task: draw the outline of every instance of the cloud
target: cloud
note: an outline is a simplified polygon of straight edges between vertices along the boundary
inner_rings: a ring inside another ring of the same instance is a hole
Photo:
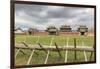
[[[94,25],[94,9],[92,8],[86,8],[72,7],[68,7],[52,6],[36,5],[20,4],[16,4],[15,7],[15,27],[19,27],[26,28],[33,27],[33,26],[39,29],[42,29],[43,30],[50,25],[55,25],[53,26],[60,27],[62,25],[66,25],[64,24],[74,26],[81,25],[85,25],[89,27],[95,26]]]

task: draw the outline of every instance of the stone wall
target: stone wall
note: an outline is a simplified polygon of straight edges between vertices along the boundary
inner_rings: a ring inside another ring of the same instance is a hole
[[[33,36],[34,35],[48,35],[48,32],[34,32]]]
[[[58,32],[58,36],[80,36],[80,32]],[[49,33],[47,32],[34,32],[30,35],[33,35],[38,36],[38,35],[42,36],[49,35]],[[20,35],[29,35],[29,33],[27,32],[25,33],[20,33]],[[87,36],[93,36],[95,34],[91,33],[87,33]]]
[[[88,31],[87,36],[94,36],[94,32],[89,32]]]
[[[59,36],[79,36],[79,32],[59,32]]]

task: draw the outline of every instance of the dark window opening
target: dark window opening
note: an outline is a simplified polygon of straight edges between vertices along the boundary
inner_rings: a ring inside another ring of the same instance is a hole
[[[85,35],[85,32],[81,32],[81,35]]]
[[[29,31],[29,35],[32,35],[32,33],[33,32]]]
[[[56,35],[56,32],[49,32],[49,35]]]

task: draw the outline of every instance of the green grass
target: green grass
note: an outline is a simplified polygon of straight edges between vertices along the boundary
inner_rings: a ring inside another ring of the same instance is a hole
[[[15,44],[21,44],[22,40],[23,41],[28,44],[36,45],[36,43],[37,41],[43,45],[45,45],[50,46],[50,45],[52,38],[54,38],[52,42],[53,42],[52,45],[53,47],[55,42],[56,42],[58,46],[66,46],[68,40],[68,45],[71,46],[75,45],[74,44],[74,40],[72,39],[76,38],[76,44],[77,46],[81,46],[83,41],[84,43],[84,45],[87,46],[93,46],[94,42],[94,38],[93,37],[81,36],[73,37],[75,36],[68,36],[70,37],[66,36],[40,36],[24,35],[15,35]],[[47,63],[48,64],[64,63],[65,59],[65,52],[67,51],[60,51],[62,56],[62,58],[60,58],[58,52],[54,51],[50,51],[50,53]],[[41,51],[35,50],[35,52],[31,60],[30,64],[35,64],[33,65],[38,64],[44,64],[46,57],[47,54],[43,51]],[[16,58],[15,59],[15,64],[18,65],[26,65],[27,62],[30,55],[32,51],[28,50],[23,50],[25,53],[25,55],[20,52],[18,54]],[[73,62],[84,62],[84,53],[82,52],[77,51],[77,60],[75,60],[74,55],[74,51],[68,51],[67,57],[67,61],[68,63]],[[86,52],[87,58],[89,62],[90,54],[91,54],[90,52]],[[94,61],[94,55],[93,53],[92,61]],[[18,50],[15,50],[15,54],[16,52]],[[38,40],[39,38],[39,42]]]
[[[93,45],[94,41],[94,38],[90,36],[91,37],[87,36],[89,37],[82,36],[78,36],[76,37],[72,36],[74,37],[69,36],[71,37],[67,37],[65,36],[66,37],[62,36],[43,36],[41,37],[40,35],[39,39],[39,43],[43,44],[44,45],[50,45],[50,44],[52,37],[54,37],[53,44],[55,41],[58,45],[62,46],[66,45],[67,39],[68,38],[69,38],[69,42],[68,40],[69,44],[70,45],[74,45],[74,40],[72,39],[76,38],[77,45],[82,45],[82,42],[84,42],[84,45],[89,46]],[[27,43],[28,44],[36,44],[37,40],[38,40],[38,36],[26,35],[27,36],[23,35],[16,35],[15,38],[15,43],[19,44],[23,41]]]
[[[29,53],[31,53],[30,50],[22,50],[25,54],[25,55],[22,53],[20,51],[15,59],[15,64],[18,65],[26,65],[28,59],[30,55]]]

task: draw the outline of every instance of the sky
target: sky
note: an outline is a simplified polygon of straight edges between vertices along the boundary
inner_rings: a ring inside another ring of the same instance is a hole
[[[32,28],[37,28],[39,30],[44,30],[49,26],[54,26],[58,28],[62,26],[60,25],[70,25],[74,31],[75,30],[76,30],[79,25],[85,25],[89,28],[94,27],[94,9],[92,8],[88,8],[74,7],[70,7],[58,6],[42,5],[37,5],[21,4],[16,4],[15,7],[15,28],[27,29],[31,27]]]

